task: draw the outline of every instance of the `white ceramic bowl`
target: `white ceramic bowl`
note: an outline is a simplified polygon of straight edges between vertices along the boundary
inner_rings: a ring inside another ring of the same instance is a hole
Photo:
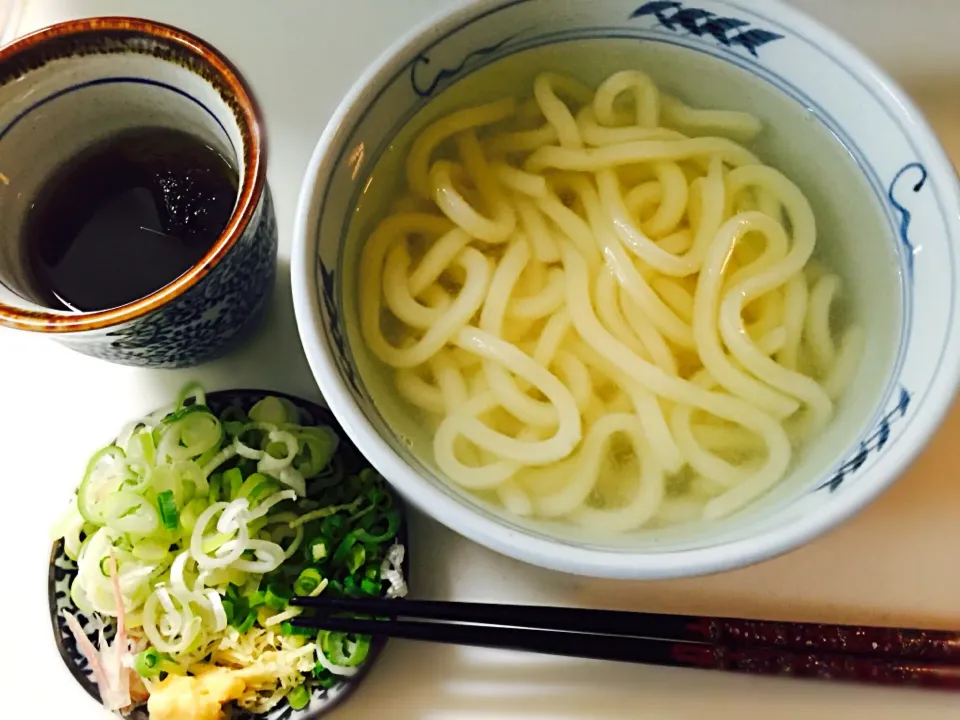
[[[776,0],[688,0],[679,3],[626,0],[488,0],[468,3],[403,39],[368,70],[336,111],[312,157],[300,198],[292,263],[293,293],[301,339],[317,381],[332,409],[359,448],[403,495],[442,523],[496,551],[545,567],[591,576],[659,578],[714,572],[741,566],[793,549],[849,517],[887,488],[925,445],[953,400],[960,371],[958,315],[960,196],[954,171],[920,113],[891,80],[836,35]],[[398,160],[409,145],[413,130],[458,105],[481,102],[529,88],[538,69],[553,68],[593,82],[626,67],[643,68],[664,88],[699,106],[750,109],[765,121],[766,131],[755,147],[762,157],[791,176],[808,193],[818,217],[819,242],[845,277],[853,312],[868,330],[867,356],[828,433],[803,451],[786,480],[763,498],[726,520],[672,530],[651,530],[599,541],[558,523],[519,520],[444,481],[432,464],[428,439],[399,405],[386,374],[378,370],[359,339],[356,298],[357,262],[364,234],[400,179]],[[382,155],[384,181],[367,182]]]

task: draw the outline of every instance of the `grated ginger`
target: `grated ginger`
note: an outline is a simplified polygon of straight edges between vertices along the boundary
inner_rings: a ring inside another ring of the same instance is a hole
[[[194,667],[195,677],[171,675],[154,685],[148,701],[148,709],[151,720],[220,720],[223,716],[223,705],[231,701],[240,699],[247,691],[246,683],[237,673],[226,669],[216,668],[205,671]]]

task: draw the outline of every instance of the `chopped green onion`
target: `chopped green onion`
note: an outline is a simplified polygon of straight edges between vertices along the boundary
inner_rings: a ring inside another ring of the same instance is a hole
[[[324,426],[305,428],[295,436],[300,445],[300,450],[294,462],[294,468],[308,479],[318,475],[327,467],[334,456],[339,445],[339,437],[331,428]]]
[[[106,556],[100,559],[99,567],[101,572],[104,577],[111,577],[111,569],[112,559],[110,556]]]
[[[234,438],[234,444],[239,454],[247,460],[258,461],[263,455],[263,446],[270,431],[257,423],[252,423],[244,427],[243,431]],[[268,425],[267,428],[274,427]]]
[[[125,462],[126,458],[124,451],[118,447],[114,445],[102,449],[95,454],[88,463],[85,473],[77,492],[77,506],[80,513],[86,521],[100,526],[106,524],[101,503],[103,499],[116,490],[123,478],[112,474],[106,475],[102,472],[97,472],[100,468],[101,461],[109,458],[114,463]]]
[[[197,494],[197,485],[191,480],[185,480],[183,483],[183,493],[182,504],[185,506],[195,498]],[[206,488],[206,483],[204,485]]]
[[[333,515],[325,518],[321,523],[321,533],[326,536],[332,539],[338,539],[342,537],[344,528],[346,521],[344,517],[340,515]]]
[[[267,478],[266,482],[260,484],[254,488],[249,497],[250,502],[252,503],[260,499],[268,497],[273,494],[282,490],[284,486],[274,480]]]
[[[91,459],[67,516],[56,528],[71,558],[80,558],[78,576],[70,585],[70,597],[78,609],[89,616],[105,601],[113,571],[112,550],[123,560],[122,601],[127,609],[127,626],[148,639],[147,650],[135,656],[136,670],[146,678],[191,672],[195,663],[211,662],[200,649],[219,640],[215,626],[226,625],[245,635],[259,627],[289,636],[284,645],[294,649],[322,639],[316,630],[296,627],[287,609],[291,595],[380,596],[385,582],[380,579],[380,565],[399,527],[400,515],[391,490],[381,476],[371,469],[353,471],[354,456],[339,450],[340,437],[330,426],[301,427],[301,410],[286,398],[266,397],[247,412],[234,405],[215,417],[199,384],[185,386],[172,412],[147,417]],[[343,634],[323,635],[321,661],[343,665],[360,664],[367,655],[371,639]],[[308,707],[312,688],[334,686],[343,680],[317,664],[312,678],[283,680],[291,708]],[[194,594],[213,611],[195,613],[187,626],[176,622],[178,614],[186,618]],[[266,624],[280,612],[288,620],[274,627]],[[254,650],[249,662],[258,662],[260,651]],[[170,637],[166,647],[157,638]]]
[[[322,537],[316,537],[309,541],[306,547],[306,556],[308,562],[319,563],[327,557],[328,551],[325,539]]]
[[[365,561],[366,555],[365,549],[363,545],[355,545],[349,549],[346,566],[349,573],[352,574],[356,572],[362,566]]]
[[[218,533],[204,539],[201,544],[203,552],[207,554],[213,553],[234,537],[235,533]]]
[[[139,431],[136,436],[140,449],[140,454],[147,466],[154,466],[156,457],[156,446],[153,440],[152,433],[147,431]]]
[[[300,685],[291,690],[287,697],[287,701],[292,709],[298,711],[307,707],[310,702],[310,693],[304,685]]]
[[[221,602],[228,624],[232,625],[234,620],[235,614],[235,609],[234,602],[229,599],[222,599]]]
[[[360,586],[352,575],[345,577],[343,583],[343,590],[345,595],[352,597],[358,597],[363,594]]]
[[[161,521],[158,513],[143,496],[131,491],[119,491],[111,494],[103,502],[103,515],[106,525],[117,532],[134,534],[138,537],[146,537],[152,535],[158,527]]]
[[[269,607],[275,610],[280,611],[286,609],[290,597],[275,584],[271,583],[268,587],[264,596],[264,603]]]
[[[271,441],[266,446],[264,452],[274,459],[281,460],[285,460],[289,458],[289,448],[285,442],[277,441]]]
[[[238,596],[234,596],[222,601],[226,612],[228,613],[228,624],[232,626],[240,631],[240,627],[244,624],[251,613],[255,614],[255,610],[250,607],[245,598]],[[227,609],[227,602],[232,608],[228,611]]]
[[[192,533],[198,519],[201,514],[209,507],[209,503],[203,498],[194,498],[186,506],[180,516],[180,522],[185,532]]]
[[[259,401],[250,409],[249,414],[250,419],[256,422],[268,423],[273,425],[280,426],[289,422],[296,422],[297,416],[289,417],[287,409],[280,399],[272,396],[268,396]]]
[[[323,578],[320,572],[313,568],[305,568],[299,575],[293,586],[294,595],[309,596],[322,583]]]
[[[356,532],[349,532],[343,539],[337,548],[332,558],[334,563],[339,565],[346,562],[352,548],[357,542],[358,538]]]
[[[205,406],[206,400],[206,395],[203,387],[201,383],[197,381],[191,381],[184,385],[178,394],[176,405],[177,409],[181,409],[185,407],[188,400],[193,398],[195,403],[190,407]]]
[[[319,642],[321,650],[330,662],[336,665],[349,667],[361,664],[368,655],[371,643],[371,637],[364,635],[358,636],[355,642],[348,641],[347,633],[326,631],[321,631]]]
[[[148,678],[157,678],[161,673],[176,674],[184,674],[183,668],[176,663],[170,656],[158,652],[155,648],[150,648],[136,655],[134,659],[134,669],[141,677]]]
[[[208,500],[210,504],[220,501],[222,498],[222,474],[216,473],[209,478]]]
[[[229,421],[223,422],[222,420],[222,426],[225,433],[232,438],[240,435],[243,431],[247,424],[246,422],[237,422]]]
[[[203,480],[202,484],[198,486],[200,494],[206,494],[207,489],[206,476],[202,469],[207,467],[210,463],[214,463],[211,470],[226,461],[228,458],[214,462],[216,458],[221,455],[222,450],[220,445],[215,445],[207,451],[194,459],[193,463],[200,469]]]
[[[246,478],[237,494],[237,498],[246,498],[250,499],[251,494],[263,483],[269,482],[269,479],[265,475],[258,473],[253,473]],[[235,469],[238,473],[242,474],[239,469]]]
[[[198,477],[203,475],[197,467],[194,475],[194,470],[186,471],[186,462],[179,462],[174,465],[164,465],[154,468],[150,474],[150,491],[156,495],[168,490],[172,492],[175,504],[179,507],[185,505],[184,498],[184,481],[185,475],[189,474],[191,478],[191,485]]]
[[[314,635],[316,631],[312,628],[295,626],[288,621],[281,622],[281,634],[285,636],[310,636]]]
[[[242,422],[245,424],[249,422],[249,416],[243,409],[235,405],[228,406],[221,412],[220,417],[221,422]]]
[[[391,509],[382,515],[387,521],[387,526],[380,535],[374,535],[362,529],[356,531],[357,538],[364,543],[373,543],[380,544],[392,539],[396,534],[399,528],[400,522],[400,516],[399,511],[395,509]]]
[[[368,499],[370,500],[372,508],[384,512],[392,508],[394,503],[392,495],[383,488],[373,488],[368,494]]]
[[[167,490],[158,494],[157,499],[157,503],[162,523],[167,530],[176,530],[179,525],[179,517],[173,491]]]
[[[160,654],[155,650],[151,648],[140,653],[135,658],[134,667],[137,673],[142,677],[152,678],[158,676],[162,671],[159,666],[161,662]]]
[[[161,449],[174,460],[182,460],[195,457],[213,450],[217,450],[223,441],[224,436],[222,428],[217,418],[205,408],[184,415],[169,426],[160,445]]]
[[[139,560],[151,563],[158,563],[165,559],[170,552],[170,544],[159,540],[144,540],[135,544],[131,553]]]
[[[242,623],[236,627],[237,631],[241,634],[244,634],[251,630],[256,622],[258,617],[255,610],[251,609]]]
[[[344,474],[343,461],[339,456],[335,455],[328,464],[321,472],[311,479],[311,484],[310,488],[314,496],[339,484],[343,478]]]
[[[323,665],[318,662],[315,666],[313,673],[316,681],[319,686],[326,689],[330,689],[338,684],[340,680],[326,669]]]
[[[241,408],[234,406],[229,406],[222,411],[219,418],[224,431],[231,436],[235,436],[242,432],[244,428],[249,422],[249,418],[246,413]]]
[[[224,498],[227,502],[237,499],[240,495],[241,488],[243,484],[243,477],[241,471],[236,468],[232,468],[223,472],[221,481]]]
[[[295,521],[291,523],[292,528],[322,518],[329,522],[335,518],[340,518],[337,522],[341,525],[346,521],[336,513],[343,511],[353,512],[362,502],[362,497],[356,500],[355,502],[327,507],[308,513],[300,517]]]
[[[185,418],[195,414],[204,413],[210,415],[210,409],[204,404],[194,404],[187,406],[181,407],[165,416],[162,422],[164,425],[171,426],[177,424]]]
[[[264,516],[248,522],[248,530],[251,536],[255,536],[272,521],[269,516]]]

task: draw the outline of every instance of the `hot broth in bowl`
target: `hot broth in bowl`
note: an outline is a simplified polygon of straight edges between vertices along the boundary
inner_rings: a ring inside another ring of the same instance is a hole
[[[760,89],[746,77],[730,78],[742,86],[713,99],[717,106],[697,106],[696,88],[656,69],[670,66],[670,50],[642,54],[604,41],[611,74],[578,72],[601,47],[587,42],[520,52],[455,83],[409,122],[374,168],[349,231],[348,248],[361,248],[355,275],[358,322],[349,336],[361,373],[391,428],[410,442],[419,459],[454,484],[516,515],[572,524],[592,535],[604,535],[726,518],[776,488],[809,449],[831,432],[862,362],[867,336],[841,253],[830,249],[845,230],[829,223],[839,213],[828,188],[858,183],[853,163],[799,168],[803,187],[793,179],[790,150],[774,152],[804,115],[800,108],[758,106],[748,95]],[[889,372],[896,329],[873,324],[876,345],[874,382],[881,385]],[[836,137],[805,138],[803,152],[843,156]],[[885,281],[896,287],[896,265],[890,253]],[[880,214],[868,194],[862,212]],[[699,74],[710,76],[711,62],[704,57]]]
[[[939,377],[953,392],[953,364],[943,365],[944,348],[954,341],[949,322],[917,312],[921,304],[937,305],[954,282],[951,215],[942,203],[957,187],[939,148],[916,143],[923,125],[893,91],[864,90],[860,58],[841,67],[816,45],[786,33],[779,7],[769,15],[739,12],[739,41],[679,33],[665,11],[608,1],[580,14],[550,14],[545,2],[490,4],[448,19],[373,70],[344,105],[321,140],[303,192],[293,266],[295,303],[305,348],[321,388],[353,437],[389,480],[427,513],[500,552],[553,568],[594,575],[661,577],[728,569],[793,547],[859,508],[897,474],[880,456],[905,462],[922,444],[915,432],[932,430],[946,405],[911,425],[918,400]],[[850,100],[858,91],[884,119],[868,127]],[[945,262],[924,263],[911,238],[934,242]],[[732,3],[700,3],[711,17],[734,17]],[[917,340],[919,325],[935,333]]]

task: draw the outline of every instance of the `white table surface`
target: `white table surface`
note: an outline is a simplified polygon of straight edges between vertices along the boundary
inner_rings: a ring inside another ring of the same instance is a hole
[[[50,633],[46,594],[49,529],[79,478],[85,459],[126,420],[165,402],[187,378],[198,378],[210,388],[263,387],[319,398],[295,331],[287,268],[296,195],[309,154],[331,112],[362,69],[403,32],[446,4],[443,0],[28,0],[18,28],[22,33],[67,18],[101,14],[141,15],[179,25],[208,39],[237,63],[261,101],[270,135],[269,180],[275,193],[280,233],[280,271],[271,313],[261,334],[235,355],[189,372],[149,371],[118,367],[72,353],[40,337],[0,330],[0,567],[6,574],[0,597],[0,718],[104,720],[109,716],[85,695],[59,661]],[[417,595],[442,599],[531,602],[834,622],[910,624],[947,628],[960,625],[960,484],[956,477],[960,456],[960,410],[955,409],[926,453],[889,493],[844,527],[788,556],[745,570],[707,578],[651,583],[592,581],[541,571],[500,557],[417,515],[412,521],[413,588]],[[637,718],[645,720],[775,718],[960,718],[958,696],[536,657],[501,652],[393,642],[355,697],[332,716],[337,719],[435,720]],[[959,163],[960,149],[960,1],[950,0],[796,0],[842,32],[888,68],[917,97]]]

